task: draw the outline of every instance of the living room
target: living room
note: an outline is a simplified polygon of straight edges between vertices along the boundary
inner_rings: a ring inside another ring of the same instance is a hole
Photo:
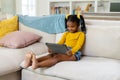
[[[0,0],[0,60],[0,80],[120,80],[120,7],[120,0],[42,0]],[[37,56],[37,58],[48,54],[48,49],[46,45],[46,42],[53,43],[55,43],[59,41],[63,33],[66,31],[64,21],[66,17],[69,14],[82,15],[84,18],[86,27],[85,40],[86,38],[85,43],[82,50],[83,56],[79,61],[66,61],[60,62],[52,67],[38,68],[34,70],[33,70],[31,66],[27,68],[24,68],[24,60],[26,53],[30,52],[30,51],[34,52]]]

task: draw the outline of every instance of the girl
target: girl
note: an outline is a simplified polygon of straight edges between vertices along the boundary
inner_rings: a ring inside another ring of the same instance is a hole
[[[59,53],[53,54],[51,50],[49,48],[48,50],[49,54],[45,56],[38,58],[37,59],[35,54],[31,52],[27,54],[26,53],[25,61],[25,65],[24,63],[25,68],[30,67],[28,66],[32,66],[33,69],[44,67],[49,67],[54,65],[59,62],[64,61],[76,61],[80,60],[81,56],[81,51],[80,51],[83,45],[85,40],[85,36],[84,33],[86,31],[84,20],[82,16],[83,15],[67,15],[65,20],[66,26],[67,31],[65,32],[64,33],[61,39],[58,43],[59,44],[64,44],[68,46],[69,47],[71,48],[65,53],[67,54],[63,54]],[[81,25],[81,30],[80,32],[80,28],[79,30],[80,23]],[[81,32],[81,31],[84,31],[84,32]]]

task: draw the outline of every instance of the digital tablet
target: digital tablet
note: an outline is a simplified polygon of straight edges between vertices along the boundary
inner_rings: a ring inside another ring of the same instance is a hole
[[[61,53],[65,54],[67,50],[68,51],[69,50],[66,45],[61,44],[63,45],[59,44],[53,43],[46,43],[47,47],[52,50],[53,53]]]

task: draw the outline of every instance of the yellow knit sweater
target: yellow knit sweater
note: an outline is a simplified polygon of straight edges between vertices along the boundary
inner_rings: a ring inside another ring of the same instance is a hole
[[[82,45],[83,45],[85,40],[85,36],[84,33],[79,31],[79,32],[72,33],[70,32],[65,32],[62,37],[60,41],[59,40],[58,44],[65,44],[67,46],[72,48],[72,51],[71,49],[72,53],[73,54],[74,54],[79,50],[81,49]]]

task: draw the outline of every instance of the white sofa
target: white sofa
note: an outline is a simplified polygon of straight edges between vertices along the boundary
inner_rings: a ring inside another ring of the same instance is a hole
[[[22,75],[22,80],[70,80],[102,80],[120,80],[120,49],[119,51],[120,45],[120,21],[116,21],[92,20],[86,20],[85,18],[87,29],[86,40],[83,52],[85,56],[79,61],[74,62],[72,61],[67,62],[67,61],[59,63],[52,67],[48,68],[41,68],[34,70],[36,71],[31,70],[31,68],[26,69],[22,69],[22,74],[20,64],[24,58],[25,54],[29,51],[31,50],[37,54],[37,55],[42,56],[41,54],[46,55],[47,49],[47,48],[44,43],[47,42],[57,42],[59,39],[61,35],[61,33],[59,34],[50,34],[34,29],[27,27],[29,26],[24,26],[24,25],[20,23],[19,25],[20,25],[19,29],[23,31],[28,31],[33,32],[42,36],[43,37],[41,41],[33,44],[27,47],[19,49],[13,49],[1,47],[0,50],[0,80],[21,80],[21,73]]]
[[[85,19],[87,29],[86,38],[85,44],[82,53],[83,51],[84,56],[82,57],[80,61],[67,61],[61,62],[51,67],[47,68],[41,68],[34,70],[30,69],[32,68],[30,67],[26,69],[22,69],[22,80],[120,80],[120,21],[99,20],[89,20]],[[28,31],[36,33],[43,36],[42,40],[40,43],[40,44],[44,44],[46,42],[57,42],[60,38],[62,33],[58,34],[50,34],[40,31],[33,29],[23,25],[21,25],[20,28],[20,30]],[[38,45],[36,49],[37,50],[41,48],[43,49],[43,51],[42,53],[46,51],[42,46]],[[44,56],[45,54],[46,56],[47,52],[43,54]],[[39,52],[36,54],[40,53],[42,52]]]

